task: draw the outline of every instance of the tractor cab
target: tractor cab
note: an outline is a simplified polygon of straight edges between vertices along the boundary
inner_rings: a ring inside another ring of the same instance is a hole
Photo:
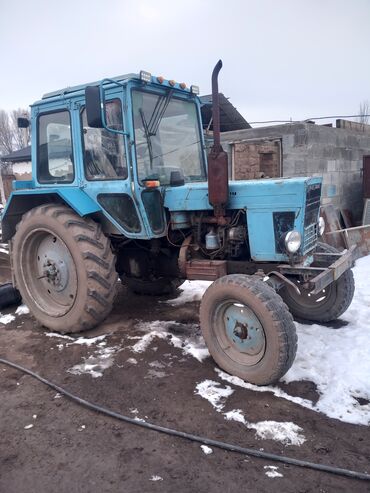
[[[206,160],[197,87],[164,80],[142,71],[139,75],[131,74],[101,81],[98,85],[79,86],[49,93],[31,107],[33,180],[30,188],[61,194],[67,199],[72,190],[81,190],[81,212],[95,210],[111,231],[129,238],[145,239],[164,236],[166,228],[166,220],[162,197],[163,187],[172,187],[194,182],[206,181]]]

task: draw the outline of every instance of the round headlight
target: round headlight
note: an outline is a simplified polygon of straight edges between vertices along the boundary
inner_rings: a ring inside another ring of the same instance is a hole
[[[301,234],[297,231],[291,231],[286,234],[285,239],[285,244],[286,248],[289,253],[296,253],[299,249],[301,245]]]
[[[325,230],[325,222],[324,218],[320,216],[319,218],[318,227],[319,231],[319,235],[322,236]]]

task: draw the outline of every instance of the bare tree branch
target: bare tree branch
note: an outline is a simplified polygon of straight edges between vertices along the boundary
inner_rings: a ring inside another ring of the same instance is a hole
[[[19,116],[30,118],[29,110],[19,108],[8,113],[4,110],[0,110],[0,156],[3,155],[9,154],[14,151],[26,147],[30,142],[30,128],[24,129],[18,128],[17,119]]]
[[[17,121],[18,117],[25,117],[30,119],[30,115],[29,111],[19,108],[10,112],[10,117],[14,135],[13,136],[14,146],[15,150],[21,149],[29,145],[30,139],[30,127],[26,128],[18,128]]]
[[[368,100],[365,100],[361,102],[359,108],[359,115],[358,122],[363,124],[367,124],[369,121],[370,108],[370,104]]]
[[[12,152],[14,148],[13,145],[13,132],[11,122],[8,113],[4,110],[0,110],[0,154],[7,154]]]

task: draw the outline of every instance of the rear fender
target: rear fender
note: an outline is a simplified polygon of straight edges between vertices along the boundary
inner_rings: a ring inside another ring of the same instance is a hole
[[[9,198],[2,215],[2,241],[9,241],[15,234],[17,224],[25,213],[37,206],[48,203],[59,203],[67,205],[73,209],[78,214],[82,217],[86,215],[101,211],[100,206],[89,197],[81,189],[64,189],[31,190],[20,190],[12,193]]]

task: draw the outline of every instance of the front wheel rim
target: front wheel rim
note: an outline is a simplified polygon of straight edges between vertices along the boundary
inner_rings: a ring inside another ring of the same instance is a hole
[[[300,291],[299,295],[292,287],[288,286],[289,295],[295,303],[307,309],[313,309],[311,310],[319,309],[327,304],[331,298],[333,290],[334,283],[330,284],[325,288],[318,293],[317,294],[313,294],[308,290],[302,287],[300,281],[296,281],[295,283],[298,287]]]
[[[77,295],[78,282],[77,281],[77,271],[75,263],[69,249],[62,239],[52,231],[45,229],[37,229],[28,234],[23,243],[21,251],[20,268],[24,284],[30,298],[43,313],[53,317],[59,317],[68,313],[74,305]]]
[[[251,366],[255,365],[263,358],[266,348],[266,339],[265,332],[261,323],[254,311],[248,306],[237,300],[227,300],[219,304],[213,315],[212,325],[215,337],[223,352],[235,363],[247,366]]]

